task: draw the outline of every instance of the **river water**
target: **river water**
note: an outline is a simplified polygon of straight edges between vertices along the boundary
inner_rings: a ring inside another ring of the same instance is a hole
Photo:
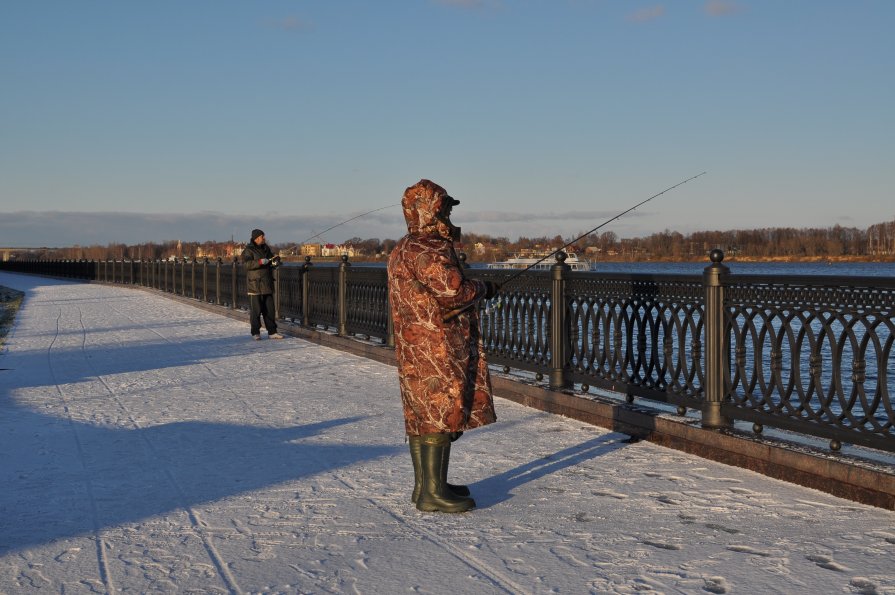
[[[797,276],[801,275],[864,276],[895,277],[895,263],[861,262],[836,263],[816,262],[741,262],[733,260],[724,262],[732,274],[753,275],[782,275]],[[701,275],[710,262],[593,262],[593,271],[614,274],[670,274]],[[354,262],[351,266],[366,267],[364,266],[384,267],[386,263],[381,262]],[[470,268],[477,269],[486,268],[487,263],[473,262]],[[338,266],[335,262],[319,262],[316,266]]]
[[[846,263],[800,262],[748,262],[728,261],[724,263],[733,274],[754,275],[834,275],[895,277],[895,263],[856,262]],[[595,272],[635,274],[690,274],[701,275],[703,271],[710,263],[692,262],[671,263],[665,262],[598,262],[593,264]]]

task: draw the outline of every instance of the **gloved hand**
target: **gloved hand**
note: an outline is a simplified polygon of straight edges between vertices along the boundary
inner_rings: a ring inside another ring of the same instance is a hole
[[[269,264],[270,260],[266,258],[262,258],[260,259],[259,260],[259,264],[263,266]]]
[[[500,290],[502,284],[494,281],[485,281],[486,288],[486,292],[484,296],[485,300],[489,300],[496,296]]]

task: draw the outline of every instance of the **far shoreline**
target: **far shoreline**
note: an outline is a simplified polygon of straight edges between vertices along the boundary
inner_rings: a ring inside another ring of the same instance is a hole
[[[757,257],[747,256],[725,256],[723,263],[819,263],[823,264],[858,263],[895,263],[895,255],[887,256],[854,256],[824,257],[820,256],[810,257],[780,256]],[[635,259],[621,258],[589,258],[590,262],[595,263],[603,262],[608,263],[707,263],[711,260],[707,256],[703,259],[681,258],[639,258]],[[349,262],[359,263],[364,262],[383,263],[387,262],[387,256],[374,257],[366,256],[355,256],[349,258]],[[310,263],[330,263],[337,264],[341,261],[341,257],[317,257],[311,259]],[[296,264],[301,264],[305,262],[305,257],[291,257],[283,257],[284,262]],[[487,264],[493,261],[467,257],[467,263]]]

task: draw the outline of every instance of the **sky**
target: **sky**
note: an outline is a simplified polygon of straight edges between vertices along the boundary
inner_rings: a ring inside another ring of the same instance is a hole
[[[405,434],[395,367],[299,339],[251,341],[247,324],[149,291],[0,272],[0,284],[27,292],[0,363],[0,593],[449,593],[459,595],[560,594],[895,594],[895,511],[864,505],[644,441],[496,397],[497,423],[467,432],[450,449],[449,480],[469,486],[477,507],[464,514],[420,513],[409,500],[414,480]],[[885,456],[875,467],[890,472],[893,452]]]
[[[395,0],[386,2],[314,0],[143,2],[45,0],[1,3],[0,13],[0,245],[27,247],[166,241],[248,240],[251,229],[261,227],[272,243],[399,237],[406,232],[399,204],[404,189],[424,177],[436,181],[462,202],[452,217],[466,231],[506,238],[581,235],[655,194],[697,174],[706,173],[601,228],[627,239],[669,230],[681,232],[779,227],[865,227],[895,218],[895,110],[894,3],[887,0],[666,0]]]

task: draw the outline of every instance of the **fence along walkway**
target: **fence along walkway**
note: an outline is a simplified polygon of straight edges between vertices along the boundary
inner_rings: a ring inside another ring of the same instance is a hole
[[[498,398],[498,424],[466,434],[454,447],[450,478],[469,483],[479,508],[462,516],[419,513],[409,501],[412,471],[405,444],[394,367],[294,339],[250,342],[247,324],[154,293],[117,285],[73,283],[0,272],[0,284],[28,292],[0,364],[0,545],[0,592],[104,592],[207,591],[236,593],[373,592],[537,593],[726,592],[895,592],[895,514],[660,447],[570,419],[544,413]]]
[[[715,250],[702,276],[666,275],[611,275],[570,271],[561,252],[550,272],[533,272],[502,290],[501,308],[481,309],[482,329],[490,362],[533,374],[554,389],[576,388],[586,393],[595,388],[678,406],[679,412],[698,411],[705,428],[728,428],[737,420],[750,422],[759,436],[767,425],[825,439],[834,453],[847,443],[895,452],[895,366],[892,355],[895,337],[895,278],[738,276],[723,264],[723,252]],[[278,315],[310,328],[335,329],[339,335],[363,335],[393,346],[384,268],[352,267],[345,256],[340,266],[315,266],[281,267],[278,272]],[[247,308],[243,268],[236,263],[206,262],[39,262],[1,263],[4,269],[140,285],[233,308]],[[514,272],[469,269],[470,276],[501,281]]]

